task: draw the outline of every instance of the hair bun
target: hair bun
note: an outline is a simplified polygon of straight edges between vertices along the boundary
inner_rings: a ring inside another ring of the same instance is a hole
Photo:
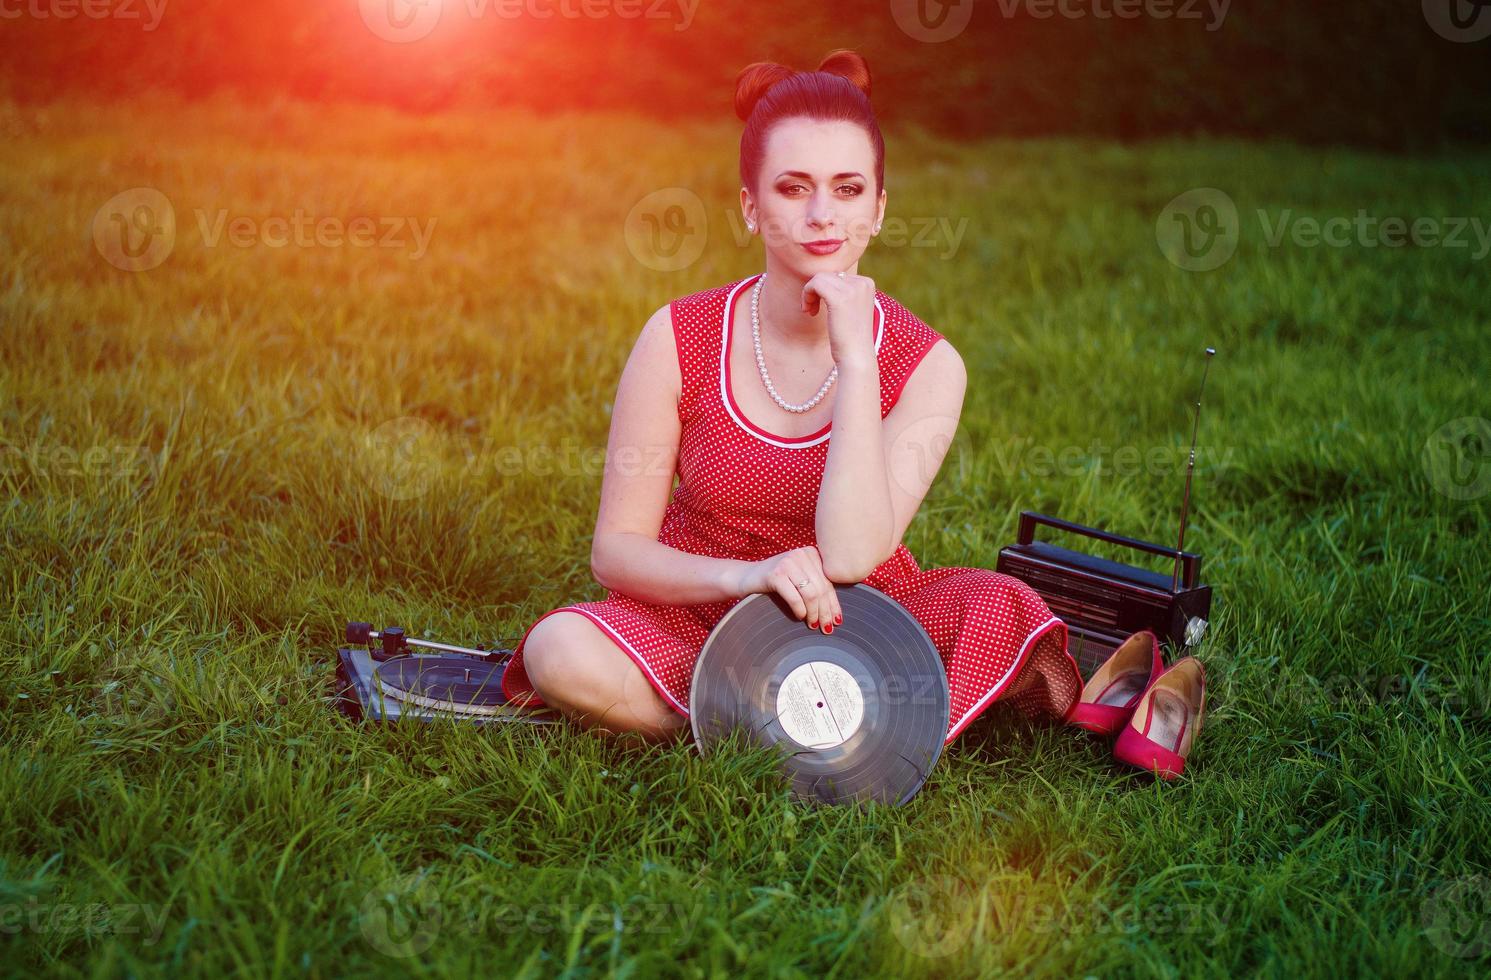
[[[853,49],[837,49],[826,54],[817,70],[823,72],[839,75],[847,79],[858,88],[869,98],[871,93],[871,79],[869,67],[865,59]]]
[[[734,106],[737,116],[743,121],[748,120],[752,110],[763,95],[776,83],[794,74],[793,70],[774,62],[755,62],[742,69],[737,76]]]
[[[737,76],[734,103],[735,112],[742,121],[748,120],[755,105],[777,82],[797,74],[794,70],[775,62],[755,62],[742,69]],[[816,70],[846,78],[869,99],[871,89],[870,71],[866,59],[851,49],[836,49],[826,54]]]

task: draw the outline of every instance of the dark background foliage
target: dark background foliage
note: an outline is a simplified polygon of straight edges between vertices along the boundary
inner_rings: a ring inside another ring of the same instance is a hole
[[[771,60],[806,69],[832,47],[851,46],[867,56],[877,83],[875,102],[885,125],[917,121],[947,136],[1087,135],[1128,140],[1167,134],[1211,133],[1412,150],[1486,140],[1491,131],[1491,39],[1457,44],[1433,30],[1427,8],[1442,2],[1491,19],[1478,0],[1359,0],[1354,1],[1238,0],[1217,8],[1191,0],[1067,0],[1065,9],[1041,0],[975,0],[967,27],[951,40],[932,44],[912,38],[893,15],[914,3],[825,0],[788,6],[745,0],[700,0],[687,18],[673,0],[618,0],[585,10],[574,0],[423,0],[442,5],[438,27],[417,42],[391,43],[368,29],[364,13],[409,0],[272,0],[169,0],[152,31],[145,0],[105,0],[119,17],[59,16],[81,0],[12,0],[0,25],[0,93],[31,102],[74,94],[120,98],[161,89],[190,97],[226,91],[260,97],[379,103],[420,111],[471,105],[526,105],[537,109],[620,108],[665,118],[729,116],[735,73],[750,60]],[[1115,4],[1136,3],[1139,16],[1114,17]]]

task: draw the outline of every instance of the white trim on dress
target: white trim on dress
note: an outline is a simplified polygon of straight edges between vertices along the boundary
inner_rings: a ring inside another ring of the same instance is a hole
[[[1015,671],[1024,663],[1027,651],[1031,644],[1042,636],[1056,624],[1064,622],[1053,616],[1033,631],[1022,645],[1010,668],[988,692],[966,711],[956,724],[951,727],[944,744],[951,742],[973,718],[980,711],[1002,690]]]
[[[726,411],[742,431],[767,443],[789,449],[807,448],[825,442],[831,435],[831,420],[828,431],[814,439],[806,441],[787,442],[764,435],[752,428],[732,407],[731,400],[726,391],[726,365],[728,354],[729,322],[736,295],[745,284],[758,276],[744,278],[732,288],[726,299],[724,309],[720,323],[721,351],[719,366],[719,398]],[[875,353],[879,353],[885,332],[886,315],[877,295],[874,299],[874,306],[879,314],[874,345]]]

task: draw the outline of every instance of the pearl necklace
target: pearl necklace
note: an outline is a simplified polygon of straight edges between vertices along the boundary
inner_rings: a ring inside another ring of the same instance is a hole
[[[759,297],[765,277],[764,272],[753,289],[751,301],[751,311],[753,340],[756,360],[761,378],[767,391],[778,406],[790,412],[797,413],[807,412],[819,403],[836,380],[838,369],[836,364],[818,391],[810,400],[799,405],[790,404],[780,396],[768,374],[761,345],[758,306]]]

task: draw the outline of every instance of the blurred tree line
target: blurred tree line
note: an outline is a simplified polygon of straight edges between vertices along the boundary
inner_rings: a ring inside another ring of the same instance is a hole
[[[162,90],[189,96],[234,92],[250,100],[272,97],[378,103],[416,111],[475,105],[525,105],[536,109],[619,108],[668,119],[732,117],[733,77],[748,62],[767,59],[807,69],[832,47],[853,47],[866,56],[874,76],[874,102],[885,126],[914,121],[946,136],[1084,135],[1128,140],[1168,134],[1224,134],[1411,150],[1486,140],[1491,133],[1491,39],[1464,40],[1491,26],[1491,3],[1471,0],[983,0],[945,5],[939,0],[822,0],[797,4],[720,0],[0,0],[0,94],[23,102],[80,96],[113,99]],[[962,23],[948,40],[933,37]]]

